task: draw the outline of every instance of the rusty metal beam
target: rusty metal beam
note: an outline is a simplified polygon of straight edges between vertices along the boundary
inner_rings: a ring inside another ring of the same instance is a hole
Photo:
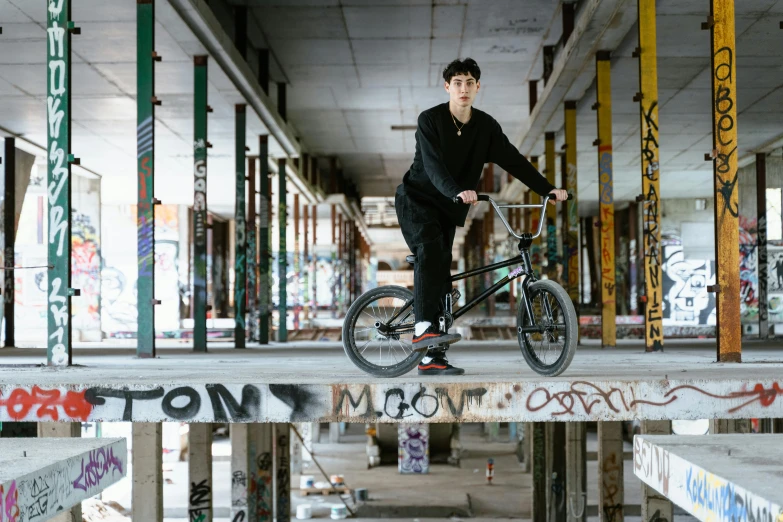
[[[638,0],[639,24],[639,81],[641,90],[635,98],[640,104],[641,138],[641,157],[642,177],[644,274],[646,303],[645,310],[645,346],[647,352],[663,351],[662,299],[663,295],[660,241],[661,237],[660,216],[660,191],[658,107],[658,90],[656,18],[655,0]]]
[[[716,293],[717,322],[717,361],[722,362],[741,362],[741,335],[740,312],[738,178],[737,149],[738,145],[737,126],[735,27],[734,0],[711,0],[709,29],[711,33],[713,128],[713,149],[712,153],[715,182],[715,237],[716,259],[716,286],[707,289]]]
[[[616,343],[616,311],[614,213],[612,151],[612,135],[611,74],[610,51],[599,51],[596,56],[597,102],[595,106],[597,110],[598,138],[594,143],[598,149],[599,183],[599,208],[601,259],[602,340],[603,347],[614,347]]]
[[[769,335],[768,308],[768,271],[766,197],[766,154],[760,152],[756,157],[756,175],[757,209],[758,275],[758,291],[759,335],[761,339],[767,339]]]

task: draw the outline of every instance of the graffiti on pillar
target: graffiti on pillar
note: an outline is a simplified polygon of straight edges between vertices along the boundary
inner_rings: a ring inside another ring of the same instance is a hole
[[[256,491],[256,507],[257,519],[260,521],[270,521],[273,513],[272,507],[273,483],[272,470],[272,457],[270,452],[262,452],[256,459],[257,474]]]
[[[620,521],[624,520],[623,509],[623,470],[621,458],[615,452],[611,452],[604,457],[601,463],[602,491],[602,506],[603,516],[602,520],[609,522]]]
[[[209,514],[211,510],[211,489],[207,478],[197,483],[191,482],[189,498],[189,518],[190,522],[203,522],[209,519]]]
[[[600,216],[601,263],[602,315],[604,324],[614,324],[616,312],[615,307],[616,298],[615,291],[615,263],[614,230],[613,172],[612,167],[612,145],[600,145],[599,150]],[[613,328],[604,328],[604,342],[614,346],[615,341]]]
[[[671,474],[670,456],[669,451],[652,444],[647,440],[640,437],[635,437],[633,444],[633,457],[635,473],[642,472],[642,480],[648,483],[654,479],[656,486],[654,487],[665,496],[669,497],[669,489]]]
[[[736,114],[735,101],[731,86],[733,82],[734,65],[733,60],[733,49],[729,47],[723,47],[714,52],[714,70],[715,90],[714,94],[715,126],[715,142],[718,149],[716,160],[716,171],[718,180],[717,200],[719,229],[727,213],[735,219],[739,216],[737,189],[738,171],[736,167],[736,159],[731,160],[738,147],[735,142],[737,132],[735,128],[734,114]]]
[[[15,522],[20,521],[21,511],[18,505],[18,493],[16,481],[12,481],[5,487],[0,484],[0,522]]]
[[[276,478],[275,487],[277,491],[276,502],[277,500],[276,510],[277,520],[290,520],[290,465],[289,454],[290,450],[288,434],[284,432],[288,430],[288,424],[281,424],[285,427],[285,431],[277,434],[277,442],[276,451],[277,467],[275,477]],[[275,425],[275,431],[281,427],[281,425]]]
[[[659,152],[658,137],[658,107],[657,100],[652,100],[647,107],[643,98],[641,102],[642,139],[643,197],[643,248],[645,264],[645,293],[647,298],[645,315],[646,345],[654,351],[662,349],[663,337],[662,321],[663,317],[663,290],[661,286],[661,252],[660,239],[661,235],[659,210],[660,206],[659,193],[660,177],[658,156]]]
[[[70,16],[70,7],[67,1],[48,3],[48,52],[47,113],[49,154],[47,188],[49,209],[48,238],[48,252],[49,264],[55,267],[49,271],[48,300],[48,363],[55,365],[65,365],[69,363],[68,353],[71,345],[71,334],[68,322],[71,315],[70,300],[67,296],[71,280],[69,263],[70,247],[70,181],[69,148],[70,94],[67,90],[70,83],[70,36],[65,32]]]
[[[567,273],[568,289],[569,295],[576,304],[579,299],[579,243],[578,239],[579,227],[578,207],[576,198],[577,176],[577,172],[576,165],[572,163],[567,163],[567,186],[573,193],[574,199],[567,203],[567,215],[568,219],[567,230],[567,246],[564,250],[567,255]]]
[[[233,517],[232,522],[237,521],[244,521],[247,515],[248,501],[248,480],[247,473],[242,470],[237,470],[232,473],[232,508]]]
[[[757,303],[759,320],[762,324],[767,323],[769,318],[768,313],[769,306],[768,291],[768,258],[767,235],[767,227],[766,208],[758,219],[757,225],[758,253],[758,298]]]
[[[429,427],[425,424],[398,424],[398,469],[400,473],[407,474],[425,474],[429,472]]]

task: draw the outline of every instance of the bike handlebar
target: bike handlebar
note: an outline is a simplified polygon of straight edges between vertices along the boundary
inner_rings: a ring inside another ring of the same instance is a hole
[[[541,203],[536,205],[532,204],[499,205],[486,194],[477,194],[477,201],[485,201],[489,202],[497,213],[508,232],[517,239],[524,239],[521,235],[516,234],[511,228],[504,215],[500,210],[502,208],[540,208],[542,216],[539,220],[538,229],[535,234],[530,237],[534,239],[541,235],[544,223],[543,214],[543,210],[551,198],[549,195],[544,196]],[[453,203],[464,203],[458,195],[453,198]],[[573,194],[569,193],[567,200],[573,200]]]

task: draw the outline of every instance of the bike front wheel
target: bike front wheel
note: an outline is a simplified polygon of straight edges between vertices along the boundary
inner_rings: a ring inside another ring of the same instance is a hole
[[[551,280],[542,280],[531,283],[528,289],[528,295],[532,311],[532,317],[529,316],[524,300],[520,302],[517,316],[519,345],[526,362],[537,373],[544,376],[557,376],[564,372],[570,364],[575,354],[577,344],[578,332],[577,318],[574,306],[568,294],[559,284]]]
[[[395,377],[403,375],[414,369],[426,354],[426,350],[414,350],[412,345],[415,322],[411,290],[397,286],[384,286],[370,290],[359,297],[351,306],[346,315],[342,331],[343,347],[350,360],[363,371],[377,377]]]

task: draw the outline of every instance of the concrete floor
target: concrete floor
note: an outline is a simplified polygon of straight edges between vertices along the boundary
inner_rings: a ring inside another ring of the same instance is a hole
[[[133,344],[113,342],[81,343],[74,348],[73,366],[66,369],[22,367],[16,365],[46,364],[46,351],[40,348],[0,348],[0,383],[21,386],[105,385],[111,383],[137,384],[142,385],[166,383],[203,384],[218,382],[239,384],[252,382],[314,384],[356,384],[386,382],[420,382],[420,378],[413,372],[395,379],[375,378],[363,373],[346,358],[340,342],[278,343],[235,351],[230,343],[209,343],[207,354],[193,353],[187,340],[159,342],[158,357],[154,359],[136,359]],[[715,339],[667,341],[664,353],[644,353],[643,341],[620,340],[616,349],[601,349],[599,341],[585,340],[579,348],[569,369],[564,374],[546,381],[571,381],[575,379],[628,380],[657,380],[686,377],[693,380],[738,379],[758,380],[768,376],[779,376],[783,370],[783,340],[757,341],[746,340],[743,344],[743,364],[716,363]],[[543,380],[527,366],[515,341],[464,341],[452,346],[448,356],[453,363],[466,368],[466,374],[458,379],[462,382],[514,381],[519,382]],[[442,382],[455,380],[447,377],[428,377],[427,382]]]

